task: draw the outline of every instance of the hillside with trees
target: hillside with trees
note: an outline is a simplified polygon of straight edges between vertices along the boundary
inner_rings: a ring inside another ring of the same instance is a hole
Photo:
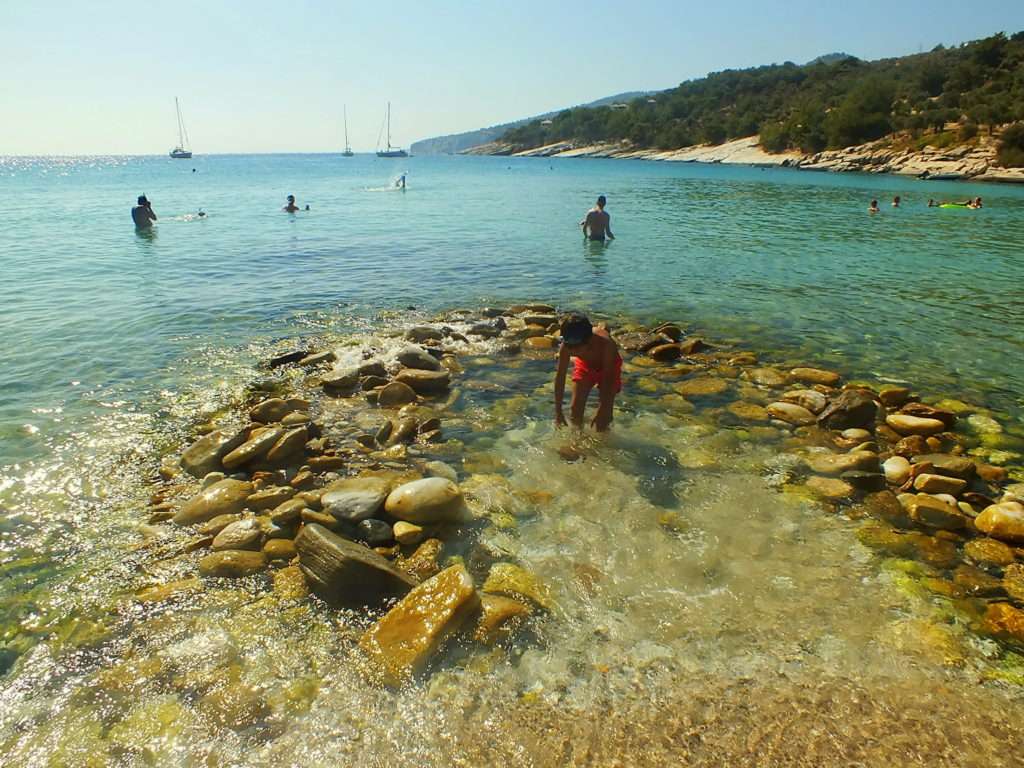
[[[908,141],[941,141],[947,145],[971,140],[981,131],[993,132],[1000,126],[1024,120],[1024,31],[1008,36],[1002,33],[947,49],[940,45],[930,52],[868,62],[849,56],[825,56],[803,66],[792,63],[718,72],[660,93],[609,106],[568,109],[547,120],[536,120],[506,132],[501,140],[524,150],[566,140],[579,143],[626,142],[636,147],[671,150],[698,144],[713,144],[759,134],[764,148],[772,152],[793,149],[808,153],[853,146],[895,134]],[[1024,166],[1024,124],[1003,130],[999,159],[1006,166]]]

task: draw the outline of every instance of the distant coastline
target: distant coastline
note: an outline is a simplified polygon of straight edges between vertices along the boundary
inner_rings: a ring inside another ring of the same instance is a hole
[[[1005,168],[997,165],[995,141],[982,140],[973,145],[964,144],[941,149],[928,146],[918,150],[894,148],[882,140],[836,150],[808,153],[791,150],[772,154],[760,146],[760,137],[755,135],[714,145],[702,144],[671,150],[636,147],[627,142],[613,142],[586,144],[564,141],[527,149],[502,141],[491,142],[464,150],[459,154],[526,157],[636,159],[669,162],[691,162],[790,167],[819,171],[885,173],[939,179],[1010,183],[1024,183],[1024,168]]]

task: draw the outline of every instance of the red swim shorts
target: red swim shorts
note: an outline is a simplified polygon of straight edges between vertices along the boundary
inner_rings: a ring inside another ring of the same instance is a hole
[[[587,382],[594,386],[600,386],[603,377],[601,369],[595,369],[590,367],[580,357],[574,357],[574,367],[571,379],[575,382]],[[615,373],[616,393],[621,392],[622,388],[622,378],[621,374],[623,362],[621,357],[617,357],[615,363]]]

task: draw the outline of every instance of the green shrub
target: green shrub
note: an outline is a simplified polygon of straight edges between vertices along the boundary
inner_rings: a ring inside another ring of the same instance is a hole
[[[770,152],[781,152],[789,148],[790,144],[790,137],[784,125],[780,123],[771,123],[762,126],[760,133],[760,142],[763,148]]]
[[[997,155],[1000,165],[1004,167],[1024,167],[1024,122],[1017,122],[1005,128],[1000,138]]]
[[[961,125],[958,133],[960,141],[968,141],[975,138],[978,133],[978,125],[974,122],[968,121]]]

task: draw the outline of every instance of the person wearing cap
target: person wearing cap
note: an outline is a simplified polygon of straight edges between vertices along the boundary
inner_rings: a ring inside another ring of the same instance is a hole
[[[564,391],[570,356],[574,361],[574,369],[571,377],[573,384],[570,409],[570,419],[574,427],[582,428],[585,409],[590,392],[594,386],[598,387],[600,396],[598,409],[590,424],[598,431],[608,431],[612,421],[615,396],[622,390],[621,370],[623,362],[616,345],[604,327],[594,328],[588,318],[581,314],[570,314],[561,324],[561,345],[559,351],[555,382],[555,420],[557,427],[566,425],[563,409]]]
[[[296,204],[294,195],[289,194],[286,198],[286,205],[281,209],[286,212],[292,213],[296,212],[300,210]]]
[[[150,203],[145,195],[142,195],[137,198],[137,206],[133,207],[131,211],[131,215],[136,228],[142,229],[151,227],[153,221],[157,221],[157,216],[153,211]]]
[[[600,195],[597,199],[595,207],[588,211],[584,218],[580,223],[584,236],[592,241],[603,241],[607,238],[611,240],[615,239],[610,229],[610,215],[605,211],[606,199],[605,195]]]

